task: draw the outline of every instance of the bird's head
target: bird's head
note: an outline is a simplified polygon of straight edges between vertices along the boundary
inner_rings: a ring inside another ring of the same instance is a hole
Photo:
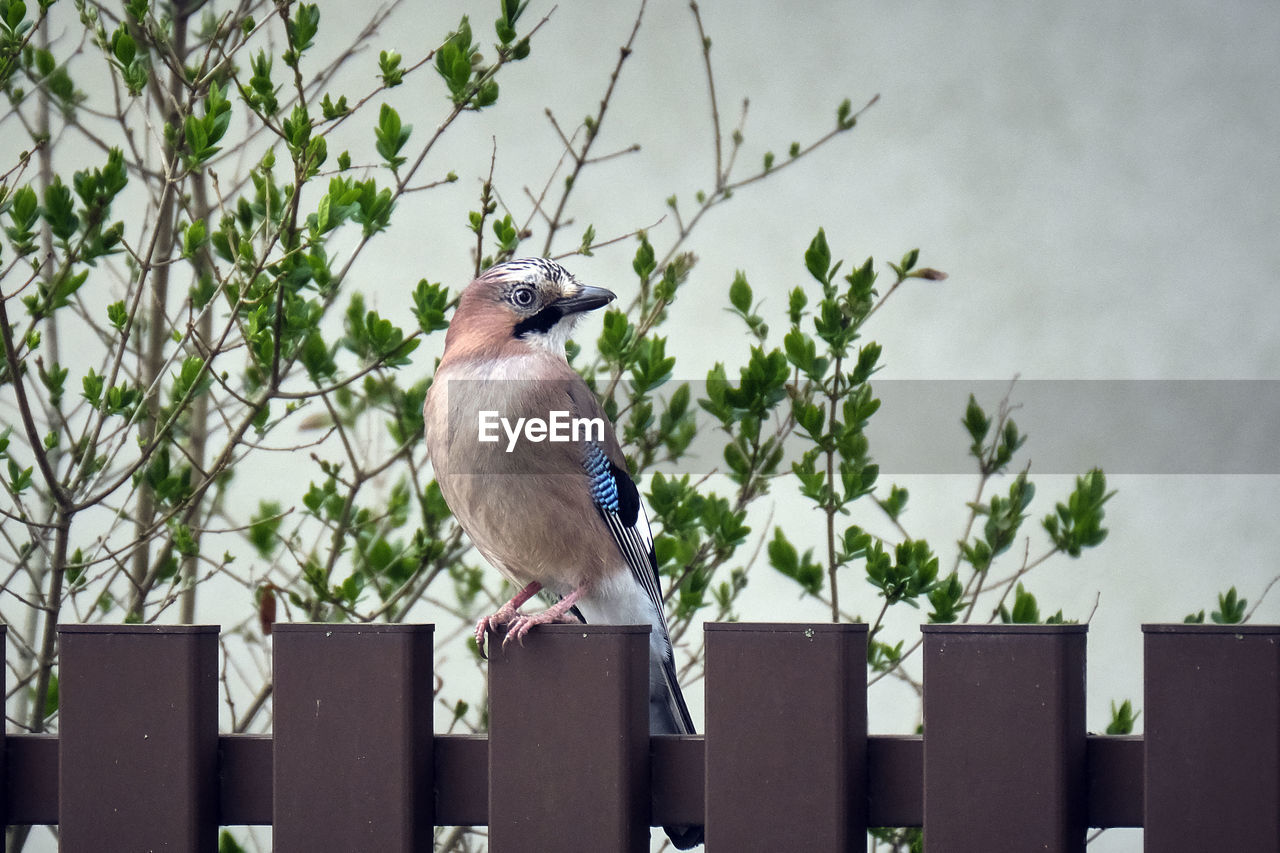
[[[607,289],[583,284],[560,264],[545,258],[526,258],[499,263],[486,270],[464,291],[446,337],[446,348],[467,338],[480,338],[490,346],[510,345],[511,340],[542,348],[563,356],[566,343],[580,314],[603,306],[617,297]]]

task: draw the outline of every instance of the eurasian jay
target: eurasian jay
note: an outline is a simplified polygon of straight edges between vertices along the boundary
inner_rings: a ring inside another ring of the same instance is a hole
[[[426,443],[440,489],[454,515],[481,554],[520,590],[496,612],[479,620],[474,635],[483,655],[487,630],[507,626],[505,641],[520,640],[535,626],[555,622],[650,625],[650,732],[693,735],[695,730],[677,680],[650,527],[636,485],[629,476],[619,442],[596,397],[566,359],[565,344],[582,312],[600,308],[616,298],[610,290],[583,284],[558,263],[539,257],[495,264],[463,291],[446,335],[444,352],[424,404]],[[687,849],[702,842],[703,827],[665,827],[678,849]],[[524,614],[518,609],[543,589],[559,600],[541,613]]]

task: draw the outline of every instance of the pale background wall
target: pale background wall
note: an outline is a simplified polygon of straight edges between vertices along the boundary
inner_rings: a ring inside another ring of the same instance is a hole
[[[781,293],[805,279],[799,256],[819,224],[825,226],[836,257],[892,259],[911,246],[952,277],[942,285],[920,283],[899,295],[871,331],[886,348],[886,378],[1183,379],[1280,379],[1280,298],[1275,272],[1280,266],[1280,57],[1280,11],[1267,3],[832,3],[711,2],[700,4],[713,47],[722,113],[732,115],[744,94],[752,100],[743,163],[826,131],[839,98],[883,97],[854,131],[774,183],[744,190],[735,204],[710,216],[695,243],[711,293],[682,295],[672,337],[683,377],[696,378],[720,357],[737,327],[719,309],[734,269],[744,269],[767,306],[781,311]],[[1216,594],[1234,583],[1252,603],[1280,569],[1280,536],[1274,523],[1280,476],[1111,475],[1119,494],[1107,508],[1112,536],[1096,554],[1051,564],[1027,582],[1043,604],[1083,620],[1091,611],[1089,726],[1105,728],[1111,698],[1141,700],[1141,622],[1179,621],[1186,613],[1215,606]],[[606,167],[583,185],[576,214],[603,234],[622,233],[659,217],[671,192],[687,198],[710,182],[712,159],[704,82],[690,13],[683,2],[651,2],[599,151],[641,142],[644,151]],[[538,44],[537,68],[519,69],[503,84],[528,110],[518,142],[498,136],[498,174],[521,174],[529,161],[547,164],[557,151],[542,105],[564,119],[592,111],[636,4],[564,4]],[[940,549],[959,536],[972,477],[895,477],[912,490],[911,529],[926,532]],[[754,575],[742,605],[744,619],[821,619],[821,607],[800,601],[792,584],[763,570]],[[915,724],[906,692],[873,691],[872,729],[902,732]],[[590,280],[628,292],[630,247],[573,264]],[[441,251],[459,268],[455,222],[421,236],[416,249],[424,267]],[[1040,477],[1036,519],[1070,488],[1071,477]],[[1140,831],[1111,831],[1093,849],[1139,850]],[[868,616],[877,609],[868,586],[855,578],[844,587]],[[1212,430],[1188,436],[1187,455],[1223,439]],[[1255,621],[1280,622],[1280,595],[1259,607]],[[1280,425],[1255,419],[1244,428],[1280,440]],[[801,509],[784,520],[798,535],[814,516]]]

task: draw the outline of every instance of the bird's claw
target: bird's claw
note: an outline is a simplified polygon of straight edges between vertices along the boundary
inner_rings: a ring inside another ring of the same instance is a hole
[[[516,614],[514,618],[509,621],[503,643],[504,648],[513,638],[522,646],[524,638],[534,626],[546,624],[574,624],[579,623],[578,618],[571,613],[560,609],[556,606],[535,614]]]
[[[506,632],[502,642],[504,648],[513,638],[523,646],[523,639],[534,626],[544,624],[567,623],[578,623],[579,619],[566,609],[555,606],[544,611],[533,614],[520,614],[515,607],[508,603],[494,613],[478,620],[475,630],[475,638],[480,657],[487,660],[486,640],[489,630],[497,631],[506,625]]]
[[[531,617],[522,615],[517,617],[509,623],[504,637],[502,643],[504,649],[514,637],[522,647],[524,638],[536,622]]]
[[[491,629],[496,631],[504,625],[510,624],[516,619],[517,613],[516,609],[507,603],[496,612],[490,615],[483,617],[477,622],[474,634],[479,654],[482,659],[487,659],[486,648],[486,642],[487,634]]]

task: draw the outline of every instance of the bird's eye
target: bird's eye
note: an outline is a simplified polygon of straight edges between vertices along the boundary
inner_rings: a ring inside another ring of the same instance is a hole
[[[535,294],[533,288],[525,286],[514,289],[511,295],[511,299],[514,304],[520,307],[530,307],[535,301]]]

